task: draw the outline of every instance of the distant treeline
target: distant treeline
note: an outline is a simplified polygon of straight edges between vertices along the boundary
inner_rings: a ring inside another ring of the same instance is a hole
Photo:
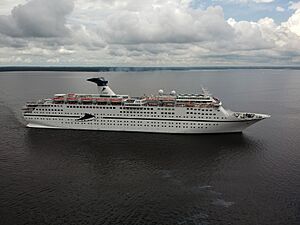
[[[235,66],[237,67],[231,66],[226,66],[214,67],[210,66],[202,67],[115,67],[95,66],[91,67],[77,66],[0,66],[0,72],[17,71],[56,71],[79,72],[119,72],[117,71],[124,72],[132,72],[155,71],[177,71],[200,70],[221,70],[244,69],[285,69],[300,70],[300,66]]]

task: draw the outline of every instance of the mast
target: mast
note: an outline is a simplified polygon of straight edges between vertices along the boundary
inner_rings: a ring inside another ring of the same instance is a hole
[[[202,92],[205,98],[206,97],[211,97],[211,93],[206,89],[202,86],[201,85]]]

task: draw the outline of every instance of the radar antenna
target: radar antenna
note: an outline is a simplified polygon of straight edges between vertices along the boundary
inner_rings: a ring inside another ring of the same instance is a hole
[[[201,85],[202,92],[204,96],[211,96],[211,93],[206,89],[202,86]]]

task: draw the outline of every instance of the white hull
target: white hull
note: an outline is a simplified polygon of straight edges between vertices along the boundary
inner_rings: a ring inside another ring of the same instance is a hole
[[[66,121],[48,121],[28,120],[27,127],[34,128],[66,129],[89,130],[112,131],[144,132],[159,133],[189,133],[193,134],[210,133],[232,133],[241,132],[248,127],[260,120],[244,121],[236,121],[232,122],[228,121],[216,122],[218,121],[212,122],[186,122],[188,121],[181,122],[154,120],[152,121],[142,120],[137,127],[138,120],[124,120],[123,124],[115,125],[117,124],[107,122],[105,125],[100,125],[101,123],[95,119],[90,121],[77,123]],[[158,124],[162,124],[163,121],[164,123],[163,127]],[[185,128],[181,125],[185,122]]]

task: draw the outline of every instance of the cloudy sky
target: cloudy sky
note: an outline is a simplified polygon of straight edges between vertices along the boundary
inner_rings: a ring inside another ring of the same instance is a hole
[[[0,0],[0,65],[87,65],[110,66],[204,66],[227,65],[300,65],[300,1],[276,0]]]

